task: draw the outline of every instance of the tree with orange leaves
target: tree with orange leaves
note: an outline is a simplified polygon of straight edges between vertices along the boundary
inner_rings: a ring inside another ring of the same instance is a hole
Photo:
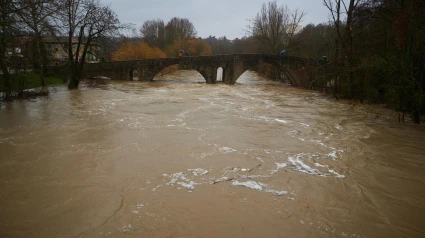
[[[113,53],[112,58],[113,61],[137,60],[141,59],[156,58],[163,58],[166,56],[165,53],[158,48],[156,47],[151,47],[147,44],[144,42],[142,42],[138,44],[134,44],[130,42],[126,42],[119,48]]]
[[[207,42],[200,38],[188,38],[190,39],[185,39],[176,41],[166,49],[167,56],[172,57],[177,55],[179,50],[183,50],[189,54],[191,56],[199,56],[212,55],[212,50],[210,46]]]

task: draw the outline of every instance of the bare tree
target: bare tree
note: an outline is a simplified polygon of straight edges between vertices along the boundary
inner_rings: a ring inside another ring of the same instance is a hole
[[[173,17],[167,24],[165,28],[166,30],[166,43],[169,45],[178,40],[182,40],[186,38],[196,37],[197,32],[193,24],[188,19],[184,18],[181,18]]]
[[[291,16],[290,18],[291,22],[290,23],[286,28],[287,33],[288,35],[288,39],[286,40],[290,41],[292,38],[297,32],[300,26],[300,24],[306,14],[304,11],[300,11],[298,8],[293,12],[291,12]]]
[[[325,7],[327,7],[331,14],[332,19],[335,27],[336,33],[334,44],[335,50],[334,55],[334,59],[333,63],[335,67],[339,67],[340,51],[340,43],[342,39],[342,37],[340,25],[341,21],[340,22],[341,12],[341,0],[323,0],[323,3]],[[338,87],[339,75],[335,75],[333,87],[332,93],[333,92],[334,97],[338,98],[337,93],[338,95]]]
[[[341,67],[343,63],[343,58],[347,57],[349,64],[349,72],[350,90],[351,98],[354,94],[353,81],[353,70],[352,70],[354,62],[353,53],[353,36],[352,32],[353,28],[353,18],[354,12],[361,0],[349,0],[348,7],[345,0],[323,0],[324,5],[329,11],[333,22],[335,27],[336,34],[334,47],[335,47],[334,63],[335,67]],[[335,97],[337,97],[338,91],[339,79],[339,75],[336,75],[334,81],[334,88],[333,93]],[[342,25],[342,21],[345,17],[345,32],[343,32]],[[342,56],[341,48],[346,52]]]
[[[343,2],[344,7],[347,15],[346,22],[345,34],[346,48],[347,57],[349,65],[349,72],[350,92],[351,99],[354,95],[354,74],[353,70],[355,62],[354,63],[353,42],[353,24],[354,12],[361,0],[350,0],[349,3],[348,8],[346,5],[344,1]]]
[[[164,49],[165,45],[165,25],[163,20],[157,19],[155,20],[151,20],[145,21],[140,29],[140,33],[142,36],[145,42],[152,46],[155,46]]]
[[[15,3],[15,9],[22,9],[21,11],[17,11],[17,14],[22,22],[33,32],[34,36],[33,63],[34,71],[40,74],[41,85],[44,86],[44,77],[47,72],[47,65],[48,63],[47,54],[43,38],[43,34],[51,31],[53,27],[51,24],[51,18],[56,10],[54,6],[54,0],[16,0]]]
[[[3,73],[4,87],[5,94],[4,95],[5,100],[9,99],[11,91],[10,78],[10,73],[9,69],[11,66],[11,61],[10,56],[13,54],[14,44],[17,38],[20,34],[20,29],[17,18],[17,13],[22,10],[14,7],[12,0],[0,0],[0,63],[0,67]]]
[[[276,1],[266,3],[263,3],[261,11],[257,15],[252,21],[248,29],[248,31],[253,37],[264,45],[269,53],[275,53],[286,47],[290,39],[295,33],[299,24],[305,15],[305,12],[297,10],[292,13],[286,5],[278,6]]]
[[[68,87],[71,89],[78,88],[83,67],[85,63],[85,56],[91,43],[100,37],[110,34],[114,34],[121,28],[126,26],[121,25],[115,13],[107,6],[101,4],[100,0],[61,0],[58,2],[62,7],[58,14],[57,18],[62,27],[62,31],[68,33],[67,51],[69,64],[70,76],[70,81]]]

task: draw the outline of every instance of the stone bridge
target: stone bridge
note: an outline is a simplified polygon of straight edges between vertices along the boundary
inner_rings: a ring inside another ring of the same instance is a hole
[[[137,60],[131,61],[118,61],[103,63],[85,64],[82,76],[84,78],[90,78],[98,76],[105,76],[113,79],[128,80],[133,80],[133,72],[136,70],[140,81],[152,81],[157,74],[163,69],[173,65],[177,65],[181,68],[186,69],[193,69],[199,72],[205,79],[207,83],[212,84],[216,83],[217,79],[217,70],[220,66],[223,70],[223,83],[230,84],[234,84],[241,75],[247,70],[252,69],[260,63],[269,63],[281,70],[293,86],[308,86],[309,81],[318,65],[317,61],[310,59],[288,56],[265,54],[233,54],[230,55],[196,56]]]

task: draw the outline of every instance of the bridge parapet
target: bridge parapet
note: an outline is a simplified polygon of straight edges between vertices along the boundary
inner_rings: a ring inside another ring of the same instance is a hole
[[[133,71],[137,70],[140,81],[152,81],[156,75],[163,69],[173,65],[177,65],[196,70],[204,77],[207,83],[216,83],[217,74],[217,70],[220,66],[223,70],[223,82],[227,84],[234,84],[237,80],[246,70],[251,69],[260,63],[269,63],[282,70],[294,86],[302,86],[303,82],[307,76],[305,71],[309,67],[317,67],[317,61],[310,59],[298,57],[266,54],[233,54],[229,55],[197,56],[176,57],[170,58],[149,59],[126,61],[118,61],[101,63],[85,64],[82,74],[82,78],[89,78],[97,76],[104,76],[118,80],[132,80]]]

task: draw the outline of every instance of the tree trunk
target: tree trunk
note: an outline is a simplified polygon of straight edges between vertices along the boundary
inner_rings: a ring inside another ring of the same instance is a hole
[[[336,10],[336,19],[334,23],[336,28],[337,34],[335,40],[335,56],[334,63],[338,71],[338,67],[340,66],[339,62],[340,60],[339,53],[340,55],[339,46],[339,38],[341,37],[340,30],[340,14],[341,0],[339,0],[337,1]],[[338,93],[339,79],[339,72],[335,75],[334,84],[334,88],[333,93],[336,98],[337,98]]]
[[[41,59],[41,50],[40,46],[42,45],[42,41],[40,33],[36,33],[33,43],[33,51],[32,49],[33,57],[33,71],[38,74],[39,74],[40,78],[40,82],[42,87],[46,86],[45,85],[44,77],[42,68]]]
[[[71,72],[70,79],[68,86],[68,89],[77,89],[79,85],[79,82],[75,69],[71,69],[70,72]]]
[[[4,51],[0,45],[0,66],[3,72],[4,88],[5,92],[4,93],[4,100],[8,100],[11,92],[10,79],[10,75],[8,67],[7,69],[6,59],[2,56],[6,55],[4,53]]]
[[[47,53],[44,42],[43,41],[41,37],[41,35],[39,41],[40,56],[40,60],[42,68],[41,68],[40,72],[41,82],[43,87],[45,86],[45,82],[44,80],[45,76],[47,76],[48,71],[47,66],[48,64]]]
[[[353,13],[355,6],[354,4],[355,0],[350,0],[349,7],[347,13],[346,31],[347,39],[347,45],[346,43],[347,49],[347,55],[349,66],[349,73],[350,93],[350,98],[354,98],[354,75],[353,68],[354,64],[353,59],[353,37],[352,33]]]
[[[78,68],[78,63],[73,61],[71,62],[70,63],[69,69],[70,75],[70,80],[68,85],[68,89],[77,89],[79,85]]]

